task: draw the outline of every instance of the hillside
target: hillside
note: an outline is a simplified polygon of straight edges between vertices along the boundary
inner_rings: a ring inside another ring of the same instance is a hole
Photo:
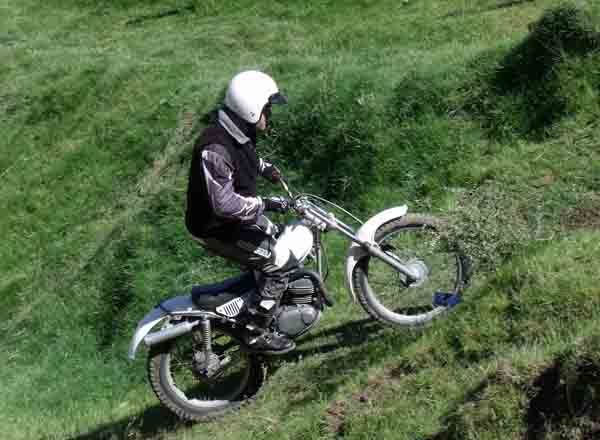
[[[95,0],[5,0],[0,3],[0,229],[0,284],[1,378],[0,422],[2,438],[94,440],[123,438],[306,439],[310,438],[477,439],[591,439],[600,437],[600,263],[600,3],[592,1],[569,3],[553,0],[353,0],[291,1]],[[346,244],[339,236],[326,239],[333,272],[326,283],[339,303],[325,315],[319,327],[301,340],[297,352],[276,362],[256,402],[223,419],[206,424],[182,425],[159,405],[146,381],[144,353],[134,362],[127,361],[127,345],[138,320],[161,299],[189,290],[192,285],[217,281],[238,270],[206,254],[190,240],[182,221],[191,145],[235,72],[256,67],[273,74],[291,103],[275,111],[276,127],[258,144],[262,155],[281,165],[294,188],[316,191],[367,217],[384,208],[407,203],[411,212],[430,212],[452,219],[453,231],[474,258],[477,272],[463,302],[451,315],[422,330],[411,332],[382,328],[347,298],[341,267]]]

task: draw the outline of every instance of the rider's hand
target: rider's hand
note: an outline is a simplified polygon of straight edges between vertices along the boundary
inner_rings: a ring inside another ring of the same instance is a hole
[[[276,196],[263,199],[264,206],[265,211],[270,211],[274,212],[283,213],[287,212],[291,207],[290,201],[284,197]]]
[[[268,164],[264,169],[262,174],[273,183],[275,184],[280,182],[282,177],[281,172],[277,167],[271,164]]]

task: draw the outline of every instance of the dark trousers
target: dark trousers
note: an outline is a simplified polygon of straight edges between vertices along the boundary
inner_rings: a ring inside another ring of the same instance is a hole
[[[255,225],[237,228],[226,235],[219,233],[218,238],[196,238],[204,248],[230,261],[236,262],[243,267],[258,272],[257,281],[260,298],[257,298],[257,305],[264,304],[262,309],[269,311],[268,317],[276,310],[283,293],[287,289],[289,271],[296,267],[297,263],[287,249],[276,249],[276,240]],[[283,258],[277,258],[276,251],[286,252]],[[275,301],[274,305],[268,301]],[[262,303],[265,299],[268,303]]]

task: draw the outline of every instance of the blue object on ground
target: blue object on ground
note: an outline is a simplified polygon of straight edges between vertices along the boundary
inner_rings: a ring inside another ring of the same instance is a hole
[[[437,291],[434,295],[433,300],[433,306],[438,306],[451,308],[457,305],[462,302],[461,298],[458,294],[454,294],[442,292]]]

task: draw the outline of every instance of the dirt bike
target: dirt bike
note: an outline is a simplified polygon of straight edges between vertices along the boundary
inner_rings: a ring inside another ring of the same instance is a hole
[[[291,201],[291,210],[297,218],[285,226],[277,238],[277,244],[289,247],[301,266],[290,274],[288,288],[284,293],[272,324],[274,330],[295,339],[314,328],[326,307],[334,305],[323,281],[328,271],[322,240],[323,232],[337,231],[351,240],[345,263],[346,284],[352,301],[358,301],[370,316],[384,324],[405,327],[422,325],[441,315],[460,302],[462,291],[468,282],[469,261],[444,232],[441,221],[429,216],[407,214],[407,205],[385,210],[370,218],[357,231],[337,218],[325,205],[340,210],[359,223],[363,223],[343,208],[318,196],[307,194],[293,195],[283,180],[283,186]],[[244,342],[246,308],[256,293],[257,285],[253,271],[217,284],[193,287],[190,294],[163,301],[140,321],[131,342],[129,356],[132,360],[142,340],[149,347],[147,367],[150,384],[159,400],[182,419],[192,421],[208,420],[242,404],[254,396],[265,380],[267,357],[249,351]],[[316,266],[314,271],[307,266],[309,262]]]

